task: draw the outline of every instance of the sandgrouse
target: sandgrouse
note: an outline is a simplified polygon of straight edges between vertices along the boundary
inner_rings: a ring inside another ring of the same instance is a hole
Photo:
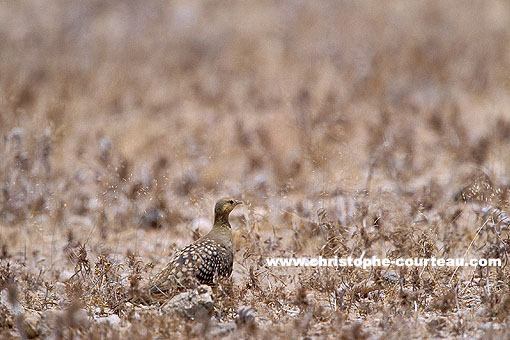
[[[217,278],[227,278],[232,274],[233,260],[232,231],[228,218],[231,211],[242,202],[233,198],[227,197],[221,199],[216,203],[214,213],[214,223],[210,232],[176,253],[168,265],[160,272],[155,276],[150,285],[146,287],[147,291],[152,298],[161,298],[168,295],[168,292],[174,289],[191,288],[199,284],[215,285]]]

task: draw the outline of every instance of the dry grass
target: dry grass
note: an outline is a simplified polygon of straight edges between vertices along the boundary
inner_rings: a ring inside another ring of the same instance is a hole
[[[510,5],[504,1],[388,1],[384,2],[346,1],[206,1],[56,1],[47,3],[19,0],[0,3],[0,337],[6,338],[157,339],[195,337],[393,339],[448,337],[503,339],[510,337],[509,209],[510,159]],[[133,294],[164,265],[171,253],[209,230],[214,200],[229,193],[249,203],[231,216],[236,250],[233,276],[216,295],[214,318],[190,322],[162,313],[155,307],[140,308],[122,301]],[[441,257],[500,257],[505,266],[491,269],[417,268],[362,269],[358,268],[283,269],[268,268],[263,260],[269,256],[317,256]]]

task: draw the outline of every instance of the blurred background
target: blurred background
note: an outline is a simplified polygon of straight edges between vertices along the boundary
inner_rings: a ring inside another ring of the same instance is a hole
[[[452,256],[463,255],[481,223],[477,214],[454,201],[464,186],[480,178],[489,194],[480,193],[480,184],[470,197],[492,203],[494,207],[509,208],[505,191],[510,181],[510,1],[208,1],[188,0],[166,1],[48,1],[14,0],[0,3],[0,257],[24,264],[11,267],[17,282],[31,287],[30,294],[49,297],[38,279],[69,285],[88,256],[98,264],[106,258],[123,274],[135,254],[143,261],[163,265],[171,252],[208,231],[216,199],[230,194],[248,203],[232,214],[236,252],[234,281],[254,280],[265,256],[291,254]],[[111,286],[100,291],[104,305],[115,306],[120,282],[127,287],[127,276],[111,278]],[[285,282],[283,293],[296,287],[284,273],[264,291]],[[311,288],[337,295],[338,274],[332,286]],[[436,283],[452,276],[453,270],[431,274]],[[247,294],[245,304],[270,301]],[[72,298],[72,293],[57,292],[54,302]],[[44,310],[33,298],[24,297],[25,304]],[[360,271],[346,280],[356,284],[365,273]],[[98,306],[96,299],[85,304],[93,310]],[[504,241],[492,238],[496,248]],[[155,274],[146,268],[143,278]]]
[[[42,3],[35,1],[5,1],[0,6],[0,121],[3,200],[1,215],[8,224],[24,217],[27,208],[52,214],[66,203],[65,210],[110,209],[103,198],[108,193],[119,199],[117,188],[132,201],[143,192],[158,196],[166,210],[193,199],[229,194],[260,200],[276,196],[325,194],[339,190],[358,190],[374,184],[410,191],[432,179],[454,182],[474,168],[487,167],[501,177],[508,173],[507,151],[510,132],[510,4],[505,1],[456,3],[439,1],[408,2],[332,1],[151,1],[142,2],[130,1],[57,1]],[[112,221],[118,213],[104,212]],[[153,185],[165,190],[154,194]]]
[[[503,178],[509,169],[507,155],[510,130],[510,4],[505,1],[470,1],[461,3],[438,1],[376,3],[369,1],[144,1],[54,1],[50,3],[23,1],[4,1],[0,6],[0,119],[3,201],[1,214],[5,222],[13,223],[29,205],[42,212],[51,212],[67,201],[67,209],[107,208],[100,199],[120,186],[129,199],[157,184],[165,207],[210,195],[232,194],[258,200],[295,194],[312,195],[381,185],[407,191],[434,179],[453,183],[474,168],[487,168]],[[22,182],[15,179],[17,169],[24,173]]]
[[[109,227],[193,225],[207,227],[215,198],[229,194],[244,199],[271,215],[274,223],[283,223],[286,210],[310,216],[337,196],[363,191],[412,196],[416,192],[436,192],[438,197],[449,201],[463,183],[481,172],[489,173],[500,186],[508,184],[510,127],[510,4],[505,1],[480,2],[408,1],[371,2],[367,1],[150,1],[55,1],[48,3],[33,1],[5,1],[0,6],[0,162],[2,227],[36,222],[42,228],[76,223]],[[348,211],[333,201],[332,211],[340,220]]]

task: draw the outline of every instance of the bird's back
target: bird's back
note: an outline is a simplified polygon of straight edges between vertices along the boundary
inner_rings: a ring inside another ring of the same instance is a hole
[[[226,278],[230,276],[232,272],[233,260],[233,253],[232,248],[213,239],[207,238],[202,238],[180,250],[174,257],[164,270],[159,273],[154,279],[149,290],[150,294],[154,295],[165,294],[170,290],[174,288],[191,288],[201,284],[214,285],[217,278]]]

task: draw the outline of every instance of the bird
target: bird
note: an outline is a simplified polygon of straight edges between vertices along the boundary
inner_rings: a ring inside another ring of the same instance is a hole
[[[232,230],[229,220],[229,215],[234,208],[244,202],[228,196],[217,201],[214,210],[214,222],[211,230],[205,235],[176,253],[163,270],[156,274],[150,283],[145,289],[151,300],[160,299],[165,297],[169,298],[172,291],[193,288],[202,284],[213,286],[217,284],[218,279],[228,278],[232,274],[234,255],[233,251]]]

